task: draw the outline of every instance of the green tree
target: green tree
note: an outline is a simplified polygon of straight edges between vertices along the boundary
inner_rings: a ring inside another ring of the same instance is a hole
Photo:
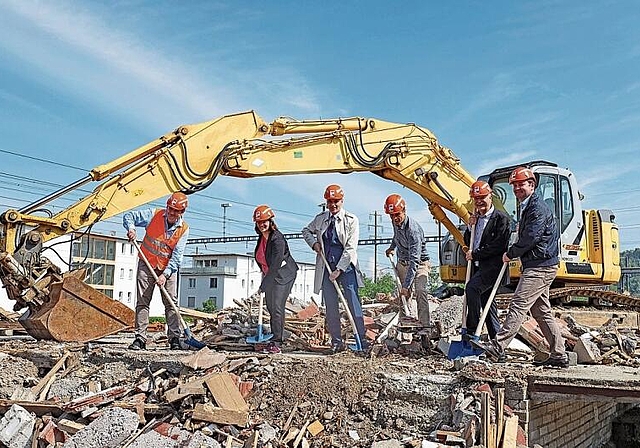
[[[202,309],[198,310],[201,311],[208,313],[213,313],[217,310],[216,305],[212,299],[208,299],[204,301],[202,305]]]
[[[386,294],[390,294],[396,289],[396,285],[394,277],[391,274],[387,273],[377,278],[376,282],[364,275],[364,286],[359,289],[359,293],[363,301],[375,301],[376,294],[381,293]]]
[[[621,267],[640,267],[640,248],[636,248],[621,252]],[[637,297],[640,293],[640,276],[636,274],[628,274],[623,276],[622,289]]]

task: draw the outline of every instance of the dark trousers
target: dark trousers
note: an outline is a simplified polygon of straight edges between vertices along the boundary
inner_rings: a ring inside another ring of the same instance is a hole
[[[481,311],[486,305],[494,285],[494,283],[488,284],[482,281],[479,271],[474,273],[465,287],[465,291],[467,303],[467,315],[466,322],[467,330],[470,334],[474,334],[480,322]],[[500,329],[500,323],[497,316],[497,307],[494,300],[490,307],[486,320],[486,324],[489,335],[492,340]]]
[[[285,304],[295,281],[295,277],[291,282],[284,284],[273,283],[273,287],[266,291],[265,292],[265,302],[270,315],[270,327],[273,335],[272,342],[282,343],[285,317]]]
[[[339,304],[340,299],[333,283],[329,279],[329,273],[325,268],[322,285],[322,293],[326,309],[326,320],[332,339],[332,344],[337,344],[342,343]],[[355,322],[360,339],[363,344],[365,340],[365,330],[361,305],[358,293],[358,287],[356,273],[355,269],[351,268],[341,274],[337,280],[342,289],[350,311]]]

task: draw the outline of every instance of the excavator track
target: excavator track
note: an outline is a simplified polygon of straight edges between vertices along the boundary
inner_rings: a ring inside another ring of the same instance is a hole
[[[552,289],[550,292],[550,299],[559,301],[562,303],[567,303],[566,298],[573,296],[586,297],[593,299],[593,305],[597,306],[614,305],[623,305],[640,310],[640,298],[604,289],[601,287],[593,287],[583,286],[581,287],[568,287]],[[507,308],[512,295],[510,294],[496,296],[496,301],[498,308],[505,309]]]

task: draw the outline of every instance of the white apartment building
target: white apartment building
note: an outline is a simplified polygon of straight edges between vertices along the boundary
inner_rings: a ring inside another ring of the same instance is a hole
[[[85,282],[106,295],[134,309],[136,300],[136,275],[138,256],[136,249],[127,239],[111,235],[77,233],[73,235],[69,235],[47,242],[56,251],[46,250],[42,254],[61,268],[62,272],[68,271],[71,264],[74,268],[85,267],[87,271]],[[241,300],[256,292],[261,282],[261,273],[252,255],[232,254],[195,254],[186,255],[179,273],[178,286],[179,305],[183,307],[202,309],[205,300],[212,300],[217,309],[234,306],[234,299]],[[291,293],[292,299],[302,303],[308,303],[313,295],[313,284],[316,265],[305,263],[298,263],[299,271]],[[150,316],[164,316],[164,306],[161,299],[160,291],[156,287],[150,308]],[[15,302],[8,299],[4,288],[0,288],[0,307],[12,311]]]
[[[191,263],[184,263],[180,271],[179,290],[180,306],[202,309],[204,301],[211,300],[216,309],[235,306],[234,300],[242,300],[256,292],[260,286],[262,275],[253,255],[233,254],[193,254],[185,256],[191,259]],[[301,303],[308,303],[313,295],[313,284],[315,272],[315,265],[307,263],[298,263],[299,267],[298,274],[291,292],[292,299]]]

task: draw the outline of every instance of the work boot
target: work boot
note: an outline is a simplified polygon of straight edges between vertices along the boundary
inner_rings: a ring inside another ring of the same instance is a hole
[[[486,355],[490,357],[493,361],[498,363],[502,363],[506,362],[506,356],[503,350],[502,350],[495,344],[491,341],[485,343],[475,339],[470,340],[471,345],[485,352]]]
[[[170,348],[170,350],[182,350],[182,347],[180,341],[178,337],[174,337],[169,340]]]
[[[342,352],[346,350],[346,344],[345,346],[344,342],[341,341],[339,342],[333,343],[330,352],[332,354],[336,354],[340,352]]]
[[[563,356],[565,357],[555,358],[550,357],[543,361],[535,361],[532,363],[536,366],[552,367],[565,368],[569,368],[569,360],[567,355]]]
[[[128,346],[128,349],[133,350],[146,350],[146,343],[142,338],[136,337],[132,343]]]

